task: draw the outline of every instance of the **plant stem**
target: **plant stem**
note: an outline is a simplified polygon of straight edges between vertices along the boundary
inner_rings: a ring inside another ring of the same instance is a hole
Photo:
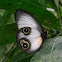
[[[15,42],[10,49],[5,55],[1,62],[5,62],[5,61],[7,58],[9,54],[15,45],[17,43]]]

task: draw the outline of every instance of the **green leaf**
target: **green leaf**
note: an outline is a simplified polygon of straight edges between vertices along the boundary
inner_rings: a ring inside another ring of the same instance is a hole
[[[62,15],[62,5],[60,8],[61,12],[61,17]]]
[[[1,20],[0,20],[0,26],[3,26],[7,24],[9,18],[10,18],[11,13],[9,11],[5,11],[5,10],[4,11],[3,10],[1,11],[2,14],[2,16],[0,14]],[[2,11],[3,11],[3,12]]]
[[[44,0],[39,0],[39,2],[41,5],[42,8],[43,6],[46,10],[46,1]]]
[[[30,62],[30,59],[33,57],[31,56],[24,58],[23,59],[18,61],[19,62]]]
[[[3,52],[1,51],[3,51],[3,47],[0,47],[0,62],[1,62],[1,61],[4,56]]]
[[[28,0],[31,2],[36,4],[37,5],[38,5],[43,8],[46,9],[46,1],[44,0]]]
[[[9,50],[10,53],[9,53],[7,58],[5,62],[11,62],[12,58],[20,52],[17,46],[13,46],[13,48],[10,52]],[[11,58],[11,59],[10,60],[10,58]]]
[[[8,56],[5,62],[25,62],[25,61],[29,62],[31,58],[33,55],[24,53],[19,51],[22,51],[16,46],[14,47],[13,48],[11,51],[12,52],[8,51],[10,52]],[[11,58],[11,59],[10,60],[10,58]]]
[[[55,3],[58,9],[59,1],[60,0],[54,0]]]
[[[7,23],[7,24],[11,24],[15,23],[15,21],[14,14],[11,14],[11,15]]]
[[[20,53],[16,55],[16,56],[12,58],[11,62],[20,62],[18,61],[23,62],[24,62],[26,58],[27,62],[28,62],[33,55],[32,54],[28,54],[21,52]]]
[[[13,24],[9,24],[4,26],[4,30],[2,26],[0,26],[0,46],[3,46],[11,43],[16,42],[16,37],[17,27],[15,23]]]
[[[17,9],[23,9],[29,12],[33,15],[37,15],[36,16],[35,18],[43,25],[47,26],[47,27],[55,29],[60,31],[61,27],[60,29],[59,19],[58,21],[57,19],[53,14],[46,10],[36,3],[32,2],[34,1],[28,0],[19,0],[21,1],[15,0],[15,2],[14,4],[14,0],[10,0],[6,2],[6,1],[7,0],[3,1],[3,3],[1,3],[0,5],[1,5],[2,5],[2,6],[0,6],[1,9],[2,8],[8,10],[9,10],[9,11],[14,13]],[[4,3],[4,5],[5,5],[4,7],[3,4]],[[9,4],[10,4],[10,5],[9,6]]]
[[[60,26],[59,22],[53,14],[48,11],[44,9],[40,6],[39,6],[34,3],[33,3],[30,1],[24,0],[26,1],[21,1],[23,2],[22,5],[20,1],[20,5],[23,6],[21,8],[26,10],[31,13],[34,15],[39,16],[35,18],[39,18],[37,19],[42,25],[42,23],[48,27],[53,28],[59,30],[60,30]],[[27,7],[27,5],[28,5],[28,6]],[[31,11],[29,11],[29,10],[30,10]],[[42,20],[39,20],[40,19]]]
[[[52,38],[46,41],[43,45],[40,51],[37,52],[32,58],[30,62],[62,62],[62,36],[57,37],[53,38]]]

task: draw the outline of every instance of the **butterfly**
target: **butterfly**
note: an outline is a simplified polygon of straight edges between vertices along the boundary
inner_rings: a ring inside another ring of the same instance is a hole
[[[16,11],[15,15],[15,19],[18,29],[18,31],[16,37],[16,41],[19,48],[23,51],[27,53],[33,53],[39,50],[41,47],[43,43],[47,36],[47,32],[44,32],[44,29],[40,23],[36,20],[34,16],[31,16],[33,15],[24,10],[19,9],[19,10]]]

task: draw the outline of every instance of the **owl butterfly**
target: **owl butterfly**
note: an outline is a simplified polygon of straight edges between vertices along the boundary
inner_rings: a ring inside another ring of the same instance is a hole
[[[18,28],[18,31],[16,37],[16,41],[19,48],[23,51],[27,53],[33,53],[39,50],[43,42],[46,38],[47,34],[47,32],[44,32],[44,29],[41,25],[31,14],[24,10],[17,10],[15,16],[16,23]]]

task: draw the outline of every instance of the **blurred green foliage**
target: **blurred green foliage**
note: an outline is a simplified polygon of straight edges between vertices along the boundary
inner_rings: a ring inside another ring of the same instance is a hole
[[[20,51],[16,45],[15,44],[15,48],[14,45],[11,45],[16,42],[16,38],[17,28],[15,21],[14,15],[17,9],[23,9],[27,11],[33,15],[42,25],[47,31],[48,29],[49,34],[48,32],[48,38],[46,39],[52,38],[50,37],[55,37],[56,32],[57,30],[60,34],[61,32],[61,23],[60,23],[62,19],[60,21],[60,19],[62,16],[62,6],[59,6],[60,10],[58,10],[58,7],[56,5],[54,0],[0,0],[0,61],[2,62],[6,61],[4,62],[30,62],[31,59],[34,54],[29,54],[31,55],[27,54],[26,54]],[[55,10],[54,12],[52,11],[48,11],[47,8],[51,8]]]

